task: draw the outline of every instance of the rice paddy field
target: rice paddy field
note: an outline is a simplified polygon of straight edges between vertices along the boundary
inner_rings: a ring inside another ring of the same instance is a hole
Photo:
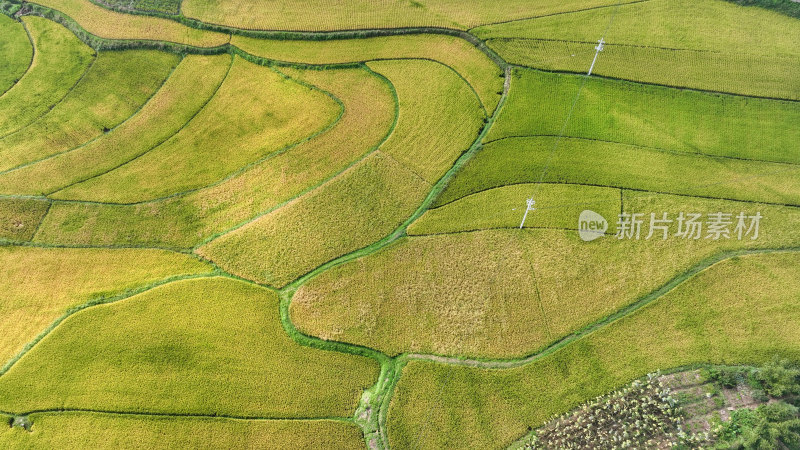
[[[544,424],[655,372],[762,364],[782,360],[782,382],[800,384],[800,6],[791,0],[505,0],[331,1],[155,0],[0,0],[0,447],[9,448],[505,449],[534,438]],[[754,437],[736,423],[738,411],[720,416],[704,436],[680,435],[682,448],[721,448],[737,439],[746,448],[796,448],[800,413],[787,405],[785,427]],[[638,435],[615,437],[621,448],[662,448]],[[789,390],[779,400],[791,406],[800,393]]]

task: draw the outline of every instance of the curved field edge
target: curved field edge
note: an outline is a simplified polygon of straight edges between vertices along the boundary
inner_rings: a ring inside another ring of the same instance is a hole
[[[4,364],[0,370],[0,376],[45,335],[66,317],[89,306],[111,301],[168,281],[175,278],[199,276],[215,272],[213,266],[191,255],[158,250],[123,249],[82,249],[40,248],[20,246],[1,246],[0,251],[1,273],[3,281],[4,301],[0,307],[4,331],[0,339],[0,358]]]
[[[654,302],[691,284],[692,279],[707,273],[708,269],[750,257],[769,257],[787,255],[794,257],[800,252],[800,248],[787,248],[783,249],[765,249],[724,252],[705,260],[638,301],[555,343],[543,350],[524,358],[508,360],[468,359],[419,354],[405,354],[393,359],[393,377],[387,380],[389,394],[385,396],[380,410],[381,426],[385,429],[391,406],[397,406],[397,387],[402,378],[403,369],[410,364],[414,367],[427,367],[439,370],[450,370],[446,377],[449,381],[454,371],[463,370],[477,373],[486,370],[490,370],[484,373],[503,374],[516,369],[523,370],[555,354],[563,354],[571,349],[579,347],[578,352],[587,350],[583,344],[593,334],[615,329],[611,325],[636,314],[648,305],[659,306],[662,302]],[[619,385],[641,376],[649,370],[645,370],[629,376],[623,380],[617,380],[597,391],[597,385],[582,388],[590,391],[577,398],[573,395],[568,398],[569,406],[564,411],[552,412],[541,416],[537,421],[544,422],[548,417],[567,410],[595,395],[599,395]],[[509,442],[524,433],[524,427],[517,423],[518,429],[507,436]],[[439,393],[425,398],[440,397],[446,385],[440,381]],[[592,370],[598,373],[607,374],[600,366],[593,366]],[[689,363],[683,364],[679,363],[669,367],[684,366]],[[557,365],[556,371],[563,369],[563,364]],[[556,399],[543,400],[544,405]],[[479,379],[472,379],[472,383],[479,383]],[[800,354],[800,349],[795,349],[794,354]],[[547,392],[547,389],[541,388],[540,392]],[[763,362],[747,360],[746,362]],[[560,385],[554,381],[553,385]],[[429,415],[428,420],[434,418]]]
[[[343,115],[343,103],[329,93],[297,82],[270,67],[252,63],[241,57],[233,57],[234,61],[221,85],[207,103],[177,132],[161,143],[101,173],[61,189],[52,196],[66,200],[85,200],[118,204],[142,203],[176,196],[181,193],[197,190],[219,183],[250,167],[311,139],[332,128]],[[247,114],[231,111],[234,105],[240,105]],[[209,154],[216,162],[200,164]]]
[[[74,313],[33,348],[0,378],[0,388],[3,392],[2,409],[21,413],[62,409],[83,409],[143,413],[213,415],[273,418],[317,418],[340,417],[352,414],[361,394],[378,374],[378,366],[370,359],[296,345],[285,333],[279,321],[279,300],[275,291],[222,275],[187,278],[160,285],[121,300]],[[87,330],[92,330],[93,340],[85,341]],[[46,384],[30,381],[48,379]],[[242,327],[253,332],[240,333]],[[120,320],[128,325],[119,328]]]
[[[144,415],[81,411],[37,412],[23,417],[31,424],[29,432],[19,427],[3,429],[0,433],[0,445],[9,448],[90,448],[109,449],[138,447],[143,448],[248,448],[253,447],[326,449],[330,448],[363,449],[363,442],[360,429],[349,421],[336,419],[302,420],[268,419],[249,419],[160,415]]]
[[[291,71],[283,69],[302,83],[332,93],[344,100],[346,107],[341,121],[317,136],[255,165],[246,167],[230,178],[204,189],[160,201],[137,205],[119,205],[56,201],[41,231],[36,237],[36,241],[78,244],[126,244],[138,246],[165,246],[189,249],[236,230],[327,183],[374,152],[391,132],[397,119],[398,102],[392,85],[386,78],[363,67],[352,69],[338,69],[334,71]],[[369,131],[351,140],[349,130],[368,125]],[[61,227],[73,222],[72,217],[84,217],[74,228],[65,234]],[[170,229],[170,235],[154,236],[143,230]],[[102,224],[115,223],[116,227],[87,228],[95,220]],[[385,101],[386,105],[378,110],[371,107],[374,101]],[[348,80],[341,84],[332,78]],[[207,213],[197,215],[198,209]],[[360,117],[368,115],[366,121]]]

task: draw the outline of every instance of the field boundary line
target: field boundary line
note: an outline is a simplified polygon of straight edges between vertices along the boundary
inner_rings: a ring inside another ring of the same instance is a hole
[[[667,47],[648,45],[621,43],[603,43],[607,47],[622,47],[666,50],[680,52],[713,53],[716,54],[728,54],[719,50]],[[487,43],[494,41],[525,41],[548,42],[570,43],[579,44],[590,44],[594,45],[595,41],[574,40],[568,39],[546,38],[511,37],[494,37],[486,39]],[[748,56],[758,56],[756,53]],[[645,1],[652,1],[650,0],[642,0]]]
[[[698,156],[719,159],[778,164],[800,166],[800,161],[796,162],[788,161],[778,161],[757,159],[723,155],[717,155],[693,151],[676,150],[659,147],[616,141],[602,139],[577,136],[566,135],[562,137],[567,139],[598,142],[622,145],[666,153],[679,155]],[[529,135],[510,135],[484,142],[484,146],[493,143],[513,139],[542,138],[557,137],[557,135],[547,134],[533,134]]]
[[[132,162],[159,147],[177,135],[189,125],[196,117],[216,96],[221,87],[227,79],[234,62],[235,58],[231,57],[231,62],[226,73],[212,94],[188,120],[171,135],[145,151],[110,169],[92,175],[77,181],[72,182],[46,194],[48,197],[60,191],[106,174],[111,172]]]
[[[162,82],[146,100],[129,116],[113,127],[107,132],[99,135],[75,147],[46,156],[5,170],[0,171],[0,176],[39,163],[82,148],[101,138],[110,133],[130,120],[135,116],[137,116],[141,111],[161,90],[168,80],[174,73],[177,68],[186,57],[181,54],[178,62],[167,75]]]
[[[15,246],[41,248],[64,249],[127,249],[162,250],[189,255],[193,255],[190,249],[177,247],[156,246],[134,245],[123,245],[119,244],[101,245],[77,244],[55,244],[38,241],[20,241],[5,239],[0,239],[0,247],[5,246]]]
[[[633,0],[622,3],[601,5],[587,8],[559,12],[527,17],[494,22],[478,25],[467,30],[470,33],[478,28],[511,23],[516,22],[556,16],[573,14],[588,11],[600,9],[604,9],[621,5],[627,6],[639,3],[644,3],[652,0]]]
[[[587,183],[555,182],[545,181],[537,184],[552,185],[582,186],[615,189],[622,189],[627,191],[643,193],[649,193],[655,195],[669,195],[702,199],[717,200],[764,205],[796,208],[800,208],[800,204],[786,203],[719,197],[663,191],[650,190],[639,188],[614,185],[593,184]],[[536,183],[531,181],[522,181],[485,188],[436,206],[430,210],[435,210],[449,205],[465,198],[492,190],[510,186],[515,186]],[[786,171],[775,171],[738,179],[738,180],[754,178],[785,172]],[[737,180],[736,179],[705,185],[698,186],[703,187],[712,186],[718,184],[725,184]],[[564,206],[569,206],[574,204],[563,204],[549,207],[547,209]]]
[[[209,272],[185,275],[170,276],[154,282],[127,289],[116,295],[91,299],[81,304],[66,309],[64,313],[56,319],[30,341],[15,355],[0,368],[0,378],[13,368],[20,359],[33,349],[46,337],[68,318],[75,314],[95,306],[112,304],[172,283],[187,280],[221,277],[227,278],[226,274],[220,272],[212,266],[208,267],[213,270]]]
[[[748,98],[758,100],[764,100],[791,103],[800,103],[800,99],[792,99],[786,98],[737,93],[734,92],[695,88],[691,87],[635,80],[605,75],[594,73],[593,71],[592,76],[596,78],[619,82],[648,86],[710,94],[722,95]],[[549,70],[537,67],[509,63],[510,66],[521,69],[538,71],[546,73],[565,75],[574,75],[576,76],[585,75],[585,73],[567,70]]]
[[[241,416],[225,414],[211,413],[195,413],[163,412],[138,411],[134,410],[126,411],[83,408],[59,408],[55,409],[44,409],[32,410],[20,413],[13,413],[0,410],[0,414],[15,417],[26,416],[34,414],[48,414],[52,415],[59,414],[82,413],[86,414],[99,415],[154,417],[171,418],[202,419],[216,419],[246,421],[273,421],[277,422],[282,421],[288,422],[297,421],[331,421],[353,423],[353,419],[349,417],[328,416],[314,417],[280,417],[258,416]]]
[[[29,242],[33,242],[38,234],[40,229],[51,209],[53,204],[51,200],[43,200],[47,202],[47,206],[44,213],[39,220],[37,225],[34,231],[29,240]]]

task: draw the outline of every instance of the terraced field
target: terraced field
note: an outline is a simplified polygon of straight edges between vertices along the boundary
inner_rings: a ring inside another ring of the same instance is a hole
[[[799,10],[788,0],[743,2],[720,0],[368,1],[114,0],[0,0],[0,422],[2,448],[506,448],[550,419],[655,371],[714,364],[759,364],[779,356],[800,365],[800,131]]]

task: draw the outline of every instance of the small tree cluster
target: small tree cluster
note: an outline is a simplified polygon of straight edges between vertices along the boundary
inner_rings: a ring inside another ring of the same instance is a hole
[[[681,411],[669,389],[663,385],[656,374],[651,374],[643,381],[636,381],[628,387],[598,398],[567,415],[559,417],[545,425],[525,447],[531,449],[661,448],[665,445],[677,445],[682,444],[697,445],[709,439],[707,435],[689,435],[682,430],[683,419]]]

